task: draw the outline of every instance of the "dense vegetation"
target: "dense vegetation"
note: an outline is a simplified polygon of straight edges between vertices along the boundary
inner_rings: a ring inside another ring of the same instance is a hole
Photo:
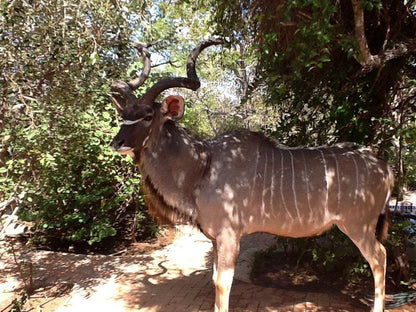
[[[139,9],[137,5],[124,5],[118,9],[111,4],[98,1],[79,2],[53,1],[37,1],[33,3],[23,1],[1,2],[1,52],[3,56],[0,62],[2,74],[1,147],[1,178],[0,195],[2,201],[12,197],[20,208],[20,213],[23,218],[34,222],[38,238],[62,241],[85,241],[92,244],[114,234],[117,219],[128,205],[134,205],[138,196],[137,188],[139,176],[127,162],[113,153],[108,146],[115,129],[114,111],[109,102],[107,94],[109,81],[124,75],[131,63],[131,37],[138,22],[129,11],[133,12]]]
[[[254,74],[247,81],[246,101],[256,108],[258,99],[252,97],[260,92],[262,101],[271,107],[275,117],[271,123],[263,122],[261,128],[284,143],[290,145],[306,145],[329,144],[341,141],[351,141],[370,146],[381,157],[388,159],[395,170],[396,178],[395,195],[401,198],[404,186],[415,190],[416,153],[416,7],[413,1],[396,1],[372,0],[368,1],[344,0],[339,1],[321,0],[312,1],[282,0],[272,1],[262,0],[244,1],[211,1],[215,8],[215,19],[218,23],[219,33],[227,35],[240,50],[255,56]],[[362,270],[365,266],[354,245],[335,229],[326,234],[326,239],[315,238],[290,241],[296,246],[298,256],[309,255],[315,264],[326,270],[339,269],[339,265],[354,262],[345,274],[350,277],[352,272],[368,274],[369,270]],[[416,264],[411,268],[404,253],[409,237],[414,237],[416,223],[408,219],[395,217],[387,244],[390,262],[390,271],[394,271],[396,281],[416,279]],[[286,244],[286,239],[280,239],[280,244]]]
[[[140,176],[135,170],[130,160],[123,158],[111,151],[109,144],[118,127],[115,111],[108,100],[109,84],[115,79],[127,79],[135,75],[142,65],[133,48],[135,41],[156,42],[152,48],[153,70],[146,86],[166,75],[183,75],[186,55],[197,42],[215,35],[227,38],[228,44],[221,48],[214,48],[201,54],[198,67],[203,84],[197,93],[186,92],[187,108],[184,125],[201,136],[209,136],[229,128],[244,127],[262,131],[289,145],[329,144],[340,141],[353,141],[373,147],[379,155],[388,159],[395,168],[399,193],[403,186],[416,189],[416,106],[416,53],[416,9],[413,1],[392,0],[350,1],[308,0],[250,1],[200,0],[153,1],[45,0],[31,1],[1,1],[0,30],[1,107],[0,114],[0,203],[11,202],[9,206],[2,206],[0,213],[9,212],[14,205],[20,207],[20,218],[34,222],[35,240],[39,242],[80,243],[96,244],[109,237],[119,234],[130,239],[138,233],[155,232],[146,215],[139,193]],[[363,14],[364,25],[359,27],[354,23]]]
[[[247,80],[247,103],[253,103],[252,95],[262,91],[261,100],[271,106],[275,117],[271,124],[263,121],[261,128],[288,145],[306,145],[325,144],[343,141],[351,141],[370,146],[381,156],[389,160],[396,172],[396,195],[401,198],[404,186],[415,189],[416,157],[416,9],[413,1],[367,1],[343,0],[338,2],[327,0],[308,1],[286,0],[270,1],[264,0],[244,1],[212,1],[220,33],[228,35],[240,51],[251,51],[256,61],[252,78]],[[356,248],[335,229],[325,235],[331,246],[321,245],[322,240],[314,238],[292,241],[301,255],[308,252],[317,265],[323,262],[328,270],[341,263],[352,262],[348,257],[357,252]],[[412,272],[404,254],[409,237],[414,235],[416,225],[408,219],[395,218],[387,245],[392,266],[395,270],[396,278],[408,281],[415,278],[415,264]],[[361,258],[354,255],[357,263],[352,266],[352,271],[368,273]],[[256,98],[252,107],[258,106]],[[248,45],[250,49],[240,48]]]

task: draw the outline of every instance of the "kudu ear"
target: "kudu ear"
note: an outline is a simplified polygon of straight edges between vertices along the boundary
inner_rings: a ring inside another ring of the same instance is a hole
[[[172,95],[165,98],[162,103],[161,110],[162,114],[163,114],[168,118],[174,120],[179,120],[183,117],[184,113],[184,100],[181,96],[177,95]]]

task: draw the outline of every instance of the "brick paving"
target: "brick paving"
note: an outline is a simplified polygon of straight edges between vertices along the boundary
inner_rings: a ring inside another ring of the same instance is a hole
[[[35,284],[43,283],[45,289],[55,289],[62,285],[71,285],[71,292],[63,296],[55,295],[47,296],[44,291],[28,303],[25,308],[35,310],[40,308],[43,312],[54,311],[109,311],[113,312],[124,311],[157,312],[212,312],[215,294],[211,276],[211,244],[202,234],[190,231],[182,235],[171,245],[147,254],[115,256],[81,255],[46,252],[36,252],[27,256],[34,265]],[[350,298],[340,294],[333,294],[313,292],[301,292],[262,287],[234,279],[230,300],[230,312],[356,312],[367,311],[371,309],[356,305]],[[390,312],[416,312],[415,305],[409,305],[400,309],[390,310]],[[3,292],[3,298],[0,290],[0,311],[3,311],[1,305],[5,303],[4,295],[11,292]],[[7,268],[7,264],[3,264],[3,268]],[[2,281],[0,274],[0,286]]]

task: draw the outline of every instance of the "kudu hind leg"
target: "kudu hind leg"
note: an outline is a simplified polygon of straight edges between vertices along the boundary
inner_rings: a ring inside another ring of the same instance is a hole
[[[385,288],[386,262],[386,251],[383,245],[377,240],[373,231],[368,231],[363,229],[351,231],[343,227],[339,227],[354,243],[359,249],[364,258],[366,259],[369,264],[373,274],[375,291],[374,305],[373,312],[381,312],[384,310]]]
[[[239,238],[227,236],[223,236],[219,236],[213,244],[214,252],[214,258],[213,279],[215,286],[215,312],[228,312],[229,304],[229,298],[234,275],[235,267],[239,252]]]

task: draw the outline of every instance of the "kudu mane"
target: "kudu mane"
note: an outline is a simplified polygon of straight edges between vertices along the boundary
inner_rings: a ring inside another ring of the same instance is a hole
[[[166,203],[165,199],[163,197],[157,190],[153,185],[149,177],[141,180],[144,197],[144,200],[149,210],[150,215],[157,220],[159,225],[171,225],[183,223],[195,223],[192,217],[182,212],[176,207],[174,207]]]

